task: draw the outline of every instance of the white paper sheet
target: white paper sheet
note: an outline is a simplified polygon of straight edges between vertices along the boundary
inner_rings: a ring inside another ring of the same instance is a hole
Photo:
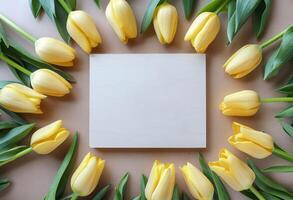
[[[199,54],[95,54],[90,56],[90,147],[95,148],[201,148],[206,147],[206,74],[205,55]]]

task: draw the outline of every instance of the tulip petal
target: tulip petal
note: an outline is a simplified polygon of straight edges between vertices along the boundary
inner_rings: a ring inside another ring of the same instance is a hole
[[[32,136],[31,141],[31,145],[38,143],[52,137],[53,136],[57,133],[62,126],[63,123],[62,120],[58,120],[54,122],[37,130]]]
[[[154,163],[150,173],[149,177],[145,190],[145,194],[147,199],[151,199],[152,194],[157,186],[158,183],[160,178],[161,173],[164,168],[164,165],[160,163],[160,162],[156,160]]]
[[[105,13],[109,23],[113,29],[116,34],[122,42],[127,43],[128,39],[127,39],[125,34],[121,28],[118,23],[118,21],[115,17],[114,13],[113,12],[112,1],[110,1],[106,8],[106,9]]]
[[[83,159],[78,167],[75,171],[71,178],[71,187],[72,187],[74,182],[75,182],[79,175],[82,171],[87,165],[89,161],[92,156],[90,152],[83,158]]]
[[[154,15],[153,21],[154,29],[158,39],[160,40],[158,41],[162,44],[164,44],[167,42],[165,42],[160,30],[158,22],[156,15],[156,12]]]
[[[45,99],[46,97],[47,96],[43,95],[32,89],[23,85],[16,83],[12,83],[6,86],[13,89],[14,89],[19,92],[27,96],[28,97],[36,98],[41,99]]]

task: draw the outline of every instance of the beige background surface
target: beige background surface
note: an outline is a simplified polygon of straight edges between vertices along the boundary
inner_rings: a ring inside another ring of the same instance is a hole
[[[225,38],[226,16],[221,14],[222,22],[222,30],[207,52],[207,149],[198,150],[180,150],[176,149],[164,150],[143,150],[139,149],[131,150],[124,149],[112,150],[88,149],[88,83],[89,79],[88,68],[89,57],[77,47],[78,59],[74,68],[68,70],[76,77],[77,81],[71,94],[64,98],[48,98],[42,105],[45,114],[40,116],[26,116],[31,121],[37,121],[39,126],[58,119],[63,119],[65,124],[72,132],[76,130],[80,131],[80,136],[78,154],[76,161],[76,166],[89,150],[107,160],[106,168],[101,178],[99,187],[109,183],[116,184],[123,173],[128,170],[131,174],[125,200],[136,195],[139,190],[139,178],[141,173],[148,174],[152,165],[153,160],[157,159],[167,162],[174,162],[177,167],[188,161],[197,164],[197,152],[202,150],[207,160],[216,160],[219,148],[226,147],[241,156],[245,156],[227,144],[226,139],[231,133],[231,122],[235,120],[272,134],[278,143],[292,152],[292,139],[285,135],[272,115],[287,105],[282,104],[274,105],[264,105],[255,117],[247,118],[232,118],[223,116],[217,108],[224,95],[241,89],[253,89],[259,92],[262,97],[267,97],[279,95],[272,90],[285,81],[291,71],[284,69],[277,79],[266,82],[262,80],[262,71],[261,66],[252,74],[241,80],[234,80],[224,73],[222,67],[225,60],[237,49],[245,44],[255,42],[250,20],[243,28],[229,47],[225,47]],[[63,146],[50,155],[42,156],[32,154],[16,161],[0,170],[1,176],[9,177],[13,183],[11,187],[1,194],[1,199],[10,200],[39,200],[45,195],[68,147],[70,139]],[[175,1],[180,15],[180,20],[175,40],[172,45],[164,46],[160,45],[152,29],[148,33],[125,45],[121,44],[107,22],[104,13],[107,1],[102,1],[102,9],[98,9],[92,1],[79,1],[77,8],[85,10],[93,16],[103,38],[103,44],[94,51],[98,53],[169,53],[194,52],[190,44],[183,41],[184,34],[191,22],[186,21],[183,16],[181,1]],[[22,0],[6,1],[1,1],[0,13],[5,14],[37,37],[46,36],[59,37],[54,25],[48,20],[47,16],[42,16],[39,20],[35,20],[31,14],[27,1]],[[285,28],[288,24],[293,23],[292,0],[274,1],[272,14],[269,20],[269,25],[263,39],[269,38]],[[141,22],[148,0],[139,1],[129,0],[137,17],[138,22]],[[280,174],[273,176],[289,187],[293,185],[292,175]],[[0,79],[13,79],[5,64],[1,62],[0,66]],[[271,157],[257,162],[261,166],[268,166],[272,164],[279,164],[284,161]],[[185,188],[181,174],[177,171],[177,181],[181,188]],[[232,199],[245,199],[242,195],[230,190]],[[29,43],[17,38],[24,45],[29,49],[33,49]],[[270,50],[268,49],[264,54],[266,59]],[[202,0],[197,8],[204,4]]]

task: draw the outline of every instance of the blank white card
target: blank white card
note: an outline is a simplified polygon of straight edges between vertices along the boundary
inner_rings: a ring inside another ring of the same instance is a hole
[[[95,148],[201,148],[206,147],[206,72],[205,55],[199,54],[95,54],[90,56],[90,129],[90,147]]]

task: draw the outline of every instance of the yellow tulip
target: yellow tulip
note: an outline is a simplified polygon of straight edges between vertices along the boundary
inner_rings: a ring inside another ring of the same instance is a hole
[[[62,127],[62,120],[58,120],[58,121],[52,123],[42,128],[41,128],[34,133],[33,134],[31,140],[31,146],[34,151],[39,154],[48,154],[54,150],[61,144],[66,140],[69,135],[69,131],[65,128]]]
[[[213,200],[214,188],[212,184],[209,180],[203,173],[190,163],[188,163],[182,167],[181,168],[182,173],[184,177],[185,182],[187,185],[190,192],[195,199],[204,200]]]
[[[137,36],[137,28],[136,19],[131,7],[130,6],[125,0],[110,0],[109,4],[107,6],[105,13],[109,23],[112,27],[116,34],[123,43],[127,43],[129,39],[138,37]]]
[[[165,164],[158,162],[160,161],[155,161],[152,168],[147,184],[145,190],[145,194],[147,199],[150,200],[163,200],[161,199],[167,200],[171,200],[175,183],[175,169],[174,164],[168,164],[170,163]]]
[[[71,84],[67,81],[61,76],[55,72],[47,69],[39,69],[34,72],[30,75],[31,83],[32,87],[38,92],[47,95],[60,97],[65,95],[69,93],[72,88]]]
[[[198,53],[204,53],[213,40],[215,39],[220,29],[220,20],[217,14],[212,12],[204,12],[197,16],[191,25],[186,34],[184,40],[187,41],[191,41],[192,44],[195,49]]]
[[[241,151],[255,158],[259,158],[259,159],[267,157],[271,155],[273,150],[274,146],[273,138],[269,135],[260,131],[258,131],[244,125],[234,122],[233,125],[233,135],[228,139],[229,143]]]
[[[65,43],[56,39],[47,37],[43,37],[35,41],[35,51],[36,53],[42,60],[51,64],[67,67],[73,66],[73,61],[75,58],[75,50],[71,47]]]
[[[231,116],[251,116],[255,114],[259,109],[260,105],[261,105],[259,96],[255,91],[249,90],[245,90],[234,93],[233,93],[224,97],[224,99],[220,105],[220,109],[224,115]]]
[[[71,187],[74,193],[78,194],[80,196],[88,196],[96,187],[98,183],[103,170],[105,164],[105,160],[98,158],[90,153],[88,153],[84,158],[72,176],[71,181]]]
[[[13,112],[22,113],[27,113],[42,114],[42,112],[40,108],[40,104],[42,99],[46,98],[46,96],[41,94],[34,90],[23,85],[16,83],[12,83],[5,86],[0,91],[0,104],[7,109]]]
[[[246,45],[233,54],[224,65],[225,71],[227,73],[230,75],[234,78],[241,78],[253,71],[261,62],[262,60],[262,50],[260,46],[258,45]]]
[[[172,5],[166,2],[164,2],[164,3],[158,6],[155,11],[153,18],[153,23],[156,34],[161,44],[168,44],[172,42],[175,36],[177,30],[178,18],[178,14],[176,8]]]
[[[102,42],[101,37],[98,31],[94,21],[90,15],[83,11],[79,10],[75,11],[71,11],[68,16],[66,27],[69,34],[73,39],[85,52],[89,54],[93,48],[97,46]]]
[[[255,179],[255,175],[253,171],[251,170],[247,164],[238,158],[226,149],[222,149],[219,154],[219,160],[214,162],[209,162],[209,167],[229,185],[232,189],[236,191],[240,191],[249,189],[252,185]]]

